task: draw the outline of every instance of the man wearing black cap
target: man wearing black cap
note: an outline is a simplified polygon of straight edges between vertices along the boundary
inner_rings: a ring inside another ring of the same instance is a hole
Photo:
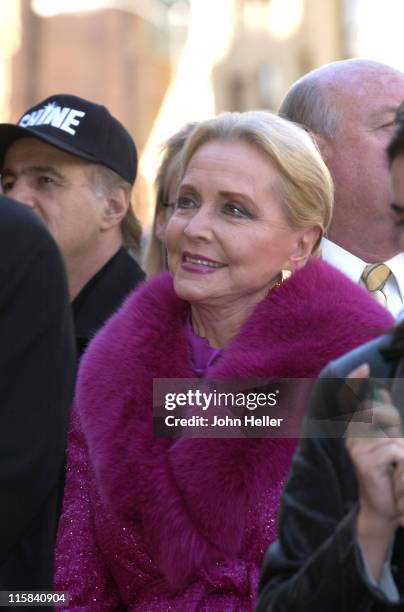
[[[0,167],[3,192],[34,211],[45,223],[60,248],[64,258],[74,319],[79,357],[91,338],[112,312],[118,308],[124,298],[144,277],[143,272],[131,254],[139,250],[140,228],[130,204],[131,189],[136,176],[137,156],[133,140],[121,123],[111,115],[105,107],[72,95],[60,94],[49,97],[27,111],[17,124],[0,124]]]

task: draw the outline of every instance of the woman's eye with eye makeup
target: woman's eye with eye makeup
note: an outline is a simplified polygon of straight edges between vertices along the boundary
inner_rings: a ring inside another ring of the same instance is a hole
[[[242,218],[251,218],[252,216],[242,205],[234,203],[228,202],[224,205],[223,209],[226,214],[232,216]]]
[[[181,210],[191,209],[197,206],[195,200],[188,196],[179,196],[175,205],[175,209],[183,209]]]

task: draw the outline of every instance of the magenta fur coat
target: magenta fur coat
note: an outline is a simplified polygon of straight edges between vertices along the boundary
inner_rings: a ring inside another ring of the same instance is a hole
[[[148,612],[180,611],[241,612],[253,610],[261,564],[267,547],[275,537],[279,500],[296,441],[275,439],[180,439],[154,438],[152,431],[152,402],[153,378],[194,377],[184,327],[190,308],[174,294],[171,277],[166,273],[150,281],[131,295],[91,344],[80,371],[68,452],[68,471],[63,514],[59,529],[55,589],[70,593],[70,605],[62,610],[100,611],[124,610]],[[211,378],[315,377],[327,362],[386,330],[394,323],[390,315],[360,288],[325,263],[317,261],[301,269],[260,303],[212,369]]]

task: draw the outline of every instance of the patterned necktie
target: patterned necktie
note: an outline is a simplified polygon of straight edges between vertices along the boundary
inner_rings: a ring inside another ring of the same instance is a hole
[[[387,306],[387,301],[386,296],[383,290],[387,281],[391,274],[391,271],[384,263],[368,264],[364,270],[361,277],[361,282],[373,296],[376,300],[384,306]]]

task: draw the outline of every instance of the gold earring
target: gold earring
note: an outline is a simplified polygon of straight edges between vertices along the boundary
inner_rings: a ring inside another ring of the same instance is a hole
[[[273,289],[280,287],[283,282],[289,278],[292,274],[293,273],[289,270],[285,269],[281,270],[276,281],[275,282],[269,290],[269,294]]]
[[[288,279],[292,274],[292,272],[290,270],[286,269],[282,269],[280,273],[280,283],[282,283]]]

